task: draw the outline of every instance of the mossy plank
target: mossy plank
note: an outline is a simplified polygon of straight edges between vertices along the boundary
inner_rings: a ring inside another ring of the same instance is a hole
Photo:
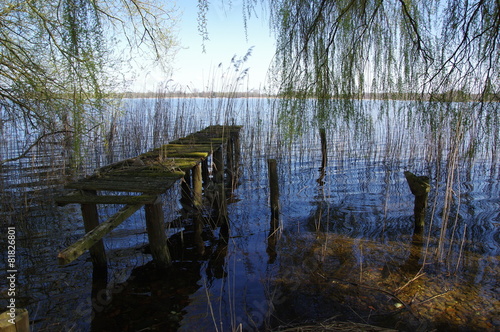
[[[184,176],[184,171],[189,170],[199,164],[222,145],[228,142],[232,134],[238,132],[243,126],[221,126],[217,125],[208,127],[200,131],[174,141],[133,158],[126,159],[110,165],[100,168],[96,174],[88,178],[66,185],[66,188],[88,190],[101,190],[150,193],[155,194],[164,192],[178,180]]]
[[[164,192],[175,184],[175,182],[180,178],[172,178],[162,179],[155,181],[149,180],[143,177],[132,179],[128,177],[110,177],[107,179],[98,178],[93,180],[81,181],[68,184],[66,188],[70,189],[91,190],[123,191],[126,192],[139,192],[153,194],[159,194]]]
[[[176,179],[180,178],[184,176],[184,172],[180,170],[180,168],[176,166],[177,170],[168,170],[161,166],[156,166],[145,169],[124,169],[100,174],[96,176],[87,179],[106,179],[112,177],[126,177],[137,178],[143,180],[149,178],[163,178],[167,179],[169,178]]]
[[[223,144],[226,142],[229,136],[224,138],[218,137],[211,138],[207,137],[203,137],[195,136],[191,137],[187,137],[181,138],[175,141],[169,142],[172,144],[199,145],[197,144],[204,143],[209,143],[214,145],[218,145]]]
[[[58,197],[54,200],[61,206],[72,203],[95,204],[129,204],[133,205],[138,204],[152,204],[157,201],[158,195],[135,195],[137,196],[123,195],[118,196],[116,195],[87,195],[79,193],[74,194],[70,194],[65,196]]]
[[[65,265],[73,261],[83,254],[87,250],[100,240],[107,234],[130,216],[136,211],[144,205],[142,204],[136,204],[134,205],[127,205],[120,210],[106,221],[100,224],[82,238],[58,254],[58,261],[60,265]]]

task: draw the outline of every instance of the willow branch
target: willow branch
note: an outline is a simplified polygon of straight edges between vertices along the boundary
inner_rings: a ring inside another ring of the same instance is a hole
[[[43,139],[49,136],[65,133],[71,133],[74,131],[64,130],[60,130],[62,131],[57,131],[49,133],[43,134],[36,139],[22,154],[16,157],[8,159],[2,160],[0,160],[0,165],[2,165],[9,162],[16,161],[20,159],[25,158],[32,148],[39,144]]]

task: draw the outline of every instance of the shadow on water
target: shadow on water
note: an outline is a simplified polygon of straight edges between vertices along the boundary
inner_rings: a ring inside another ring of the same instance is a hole
[[[96,312],[91,327],[91,331],[138,331],[144,329],[162,331],[176,331],[183,316],[183,308],[190,303],[189,297],[200,287],[197,283],[200,279],[200,261],[184,261],[182,262],[174,262],[171,267],[166,270],[157,270],[152,262],[133,270],[129,278],[125,283],[115,285],[111,291],[111,300],[99,298],[99,292],[95,301],[101,300],[105,304],[100,312]]]
[[[92,331],[137,331],[141,330],[162,331],[176,331],[179,327],[185,313],[184,308],[190,304],[192,295],[201,287],[202,274],[207,276],[208,281],[227,277],[225,262],[227,251],[228,230],[223,226],[219,230],[219,237],[215,238],[213,227],[201,215],[195,214],[190,221],[183,219],[184,230],[173,235],[167,240],[172,259],[172,265],[166,269],[158,269],[152,261],[133,269],[128,279],[124,282],[116,284],[108,288],[106,274],[94,272],[92,294],[93,308]],[[147,254],[149,249],[147,245],[143,250]]]

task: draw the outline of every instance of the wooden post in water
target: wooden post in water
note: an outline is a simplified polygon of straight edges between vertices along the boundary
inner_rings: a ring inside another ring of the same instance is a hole
[[[234,154],[233,147],[233,141],[232,143],[233,138],[231,134],[227,140],[226,151],[226,170],[228,174],[229,180],[231,184],[231,188],[233,187],[232,185],[234,178],[234,173],[233,175],[234,168],[233,161],[233,152]]]
[[[232,190],[236,189],[239,179],[239,166],[241,154],[239,136],[239,131],[231,132],[228,144],[228,152],[227,150],[228,163],[227,167],[229,171]]]
[[[325,184],[324,183],[323,179],[324,179],[326,171],[327,161],[327,146],[326,133],[325,128],[320,128],[321,152],[322,150],[322,161],[320,169],[320,176],[317,180],[317,182],[321,185]]]
[[[87,233],[91,231],[96,227],[99,226],[99,219],[98,215],[97,204],[93,203],[82,203],[81,208],[85,231]],[[89,248],[90,255],[95,269],[107,269],[107,261],[104,247],[102,238],[93,245],[93,246]],[[82,193],[90,196],[97,196],[96,191],[92,190],[87,190]]]
[[[279,223],[279,190],[277,170],[277,163],[275,159],[268,159],[268,175],[270,190],[270,199],[271,211],[270,226],[269,235],[267,239],[267,247],[266,251],[269,256],[269,263],[273,263],[276,258],[276,248],[277,234]]]
[[[272,220],[278,221],[279,215],[279,190],[277,170],[277,163],[275,159],[268,159],[268,168],[269,176],[270,194],[271,216]],[[274,230],[278,227],[275,225],[272,230]]]
[[[215,166],[215,168],[213,171],[213,178],[215,183],[222,183],[224,180],[224,167],[223,152],[223,148],[221,145],[221,147],[214,151],[213,154],[213,162]]]
[[[213,152],[213,159],[215,166],[213,178],[214,183],[216,188],[215,201],[216,205],[217,223],[218,226],[225,225],[228,223],[227,206],[225,190],[224,181],[224,167],[223,150],[222,146]]]
[[[322,158],[322,162],[321,167],[322,169],[326,168],[327,164],[327,147],[326,132],[325,128],[320,128],[320,136],[321,144]]]
[[[146,224],[151,252],[156,265],[160,268],[168,268],[171,264],[171,257],[168,249],[166,236],[165,232],[163,211],[161,202],[157,202],[153,204],[145,204]]]
[[[202,174],[202,180],[204,185],[207,185],[209,181],[209,167],[208,158],[206,158],[201,162]]]
[[[197,253],[201,256],[205,255],[205,244],[202,237],[203,230],[204,224],[203,219],[200,212],[194,214],[193,218],[194,224],[194,241],[197,247]]]
[[[192,180],[193,200],[193,204],[195,208],[200,209],[202,205],[202,167],[201,163],[198,163],[197,165],[193,167],[191,171],[192,173]]]
[[[238,171],[241,156],[240,137],[240,132],[238,131],[236,131],[232,133],[233,148],[234,160],[235,166],[237,169]]]
[[[188,170],[181,181],[181,203],[184,209],[186,210],[190,207],[192,203],[191,192],[191,180],[190,171]]]
[[[430,190],[429,178],[426,176],[417,176],[409,171],[405,171],[404,174],[406,178],[408,184],[412,193],[415,197],[414,207],[415,227],[415,232],[422,232],[424,228],[425,218],[425,212],[427,205],[428,198],[428,194]]]

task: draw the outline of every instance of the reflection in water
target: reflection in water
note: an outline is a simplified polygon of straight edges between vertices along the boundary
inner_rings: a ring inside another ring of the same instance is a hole
[[[136,331],[144,329],[163,331],[174,331],[178,329],[185,313],[184,309],[191,302],[190,298],[200,287],[201,273],[206,273],[209,285],[215,280],[227,277],[226,264],[228,230],[220,230],[220,239],[215,239],[212,230],[201,215],[197,213],[193,217],[192,221],[184,220],[185,229],[181,233],[177,233],[169,238],[169,249],[172,255],[172,265],[165,270],[156,269],[153,262],[134,268],[126,282],[115,284],[111,289],[107,288],[105,275],[94,273],[92,292],[93,308],[94,317],[92,321],[92,331]],[[207,267],[202,269],[205,260]]]
[[[183,308],[189,304],[189,297],[200,287],[197,283],[200,278],[200,263],[196,261],[185,262],[175,262],[166,270],[158,271],[151,262],[143,266],[134,269],[126,282],[115,286],[118,291],[111,290],[110,299],[102,302],[103,308],[94,318],[92,322],[92,331],[138,331],[146,328],[161,331],[175,331],[178,327],[183,315]],[[94,300],[99,302],[99,297]]]

